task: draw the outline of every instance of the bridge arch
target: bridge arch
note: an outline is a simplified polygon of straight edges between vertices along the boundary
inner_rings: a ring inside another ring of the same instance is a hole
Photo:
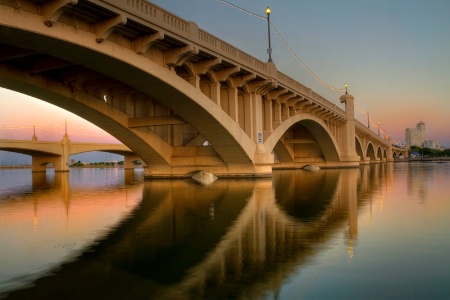
[[[252,170],[255,151],[255,144],[233,119],[198,89],[184,79],[176,75],[174,71],[133,52],[128,51],[119,45],[113,43],[107,47],[98,43],[89,43],[85,41],[96,41],[90,36],[86,37],[87,32],[79,31],[71,37],[71,41],[66,40],[66,31],[58,25],[45,30],[47,35],[37,34],[30,27],[23,30],[9,28],[2,36],[14,46],[30,50],[66,61],[70,65],[87,65],[93,74],[114,76],[108,80],[106,85],[89,86],[90,82],[84,81],[82,85],[74,87],[74,82],[58,82],[51,77],[38,74],[31,75],[27,72],[7,66],[1,66],[0,75],[2,87],[35,97],[65,109],[91,122],[108,132],[130,148],[148,164],[166,173],[171,173],[171,160],[175,148],[148,128],[132,128],[128,126],[129,118],[134,116],[134,112],[127,112],[126,101],[121,101],[120,96],[112,92],[116,85],[122,86],[161,104],[171,110],[183,120],[194,127],[212,146],[220,158],[219,163],[230,169],[234,164],[246,165]],[[25,35],[30,44],[19,43]],[[114,73],[110,68],[111,64],[115,66]],[[30,22],[23,23],[29,26]]]
[[[298,143],[313,144],[317,145],[320,151],[320,155],[323,157],[323,161],[318,160],[317,163],[325,165],[328,163],[339,163],[339,147],[332,134],[324,122],[317,117],[305,113],[301,113],[293,116],[286,120],[275,129],[266,140],[263,145],[268,152],[274,151],[279,159],[281,164],[286,163],[296,163],[294,149],[287,145]],[[294,136],[291,130],[300,125],[307,130],[310,134],[302,137]]]
[[[383,152],[381,146],[378,146],[377,149],[376,157],[380,160],[384,159],[383,158]]]
[[[385,160],[388,159],[387,150],[386,148],[383,148],[382,154],[383,152],[383,157]]]
[[[367,144],[366,151],[366,156],[369,157],[369,158],[371,162],[375,162],[376,160],[376,155],[374,146],[372,142],[368,142]]]
[[[61,152],[58,148],[52,147],[48,147],[48,143],[44,143],[44,148],[48,148],[47,150],[41,149],[31,149],[24,147],[18,144],[10,147],[4,145],[0,146],[0,150],[5,151],[18,153],[31,156],[32,158],[32,172],[45,172],[49,164],[53,165],[56,171],[63,171],[63,161],[61,156]]]
[[[364,159],[366,155],[364,155],[363,146],[363,144],[358,136],[355,135],[355,149],[358,156],[359,156],[361,161],[364,161]]]

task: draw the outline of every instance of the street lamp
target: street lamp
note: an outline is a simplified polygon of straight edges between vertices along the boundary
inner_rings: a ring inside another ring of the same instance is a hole
[[[380,121],[378,121],[378,136],[380,136]]]
[[[269,7],[267,7],[266,10],[267,17],[268,31],[268,47],[267,52],[269,56],[268,62],[272,62],[272,56],[271,58],[272,51],[271,47],[270,30],[270,15],[271,11]]]
[[[370,130],[369,118],[370,120],[369,115],[369,109],[367,109],[367,126]]]

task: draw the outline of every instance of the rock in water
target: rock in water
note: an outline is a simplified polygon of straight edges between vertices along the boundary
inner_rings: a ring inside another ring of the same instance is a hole
[[[307,165],[303,167],[304,170],[311,171],[317,171],[321,168],[320,167],[313,165]]]
[[[207,185],[213,183],[216,179],[217,181],[218,177],[211,173],[204,171],[200,171],[191,177],[193,179],[202,184]]]

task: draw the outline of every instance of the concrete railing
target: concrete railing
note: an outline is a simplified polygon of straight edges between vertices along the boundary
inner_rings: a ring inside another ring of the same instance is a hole
[[[171,34],[176,35],[178,39],[183,40],[187,43],[191,43],[219,56],[224,58],[257,74],[262,77],[271,78],[270,71],[267,64],[242,51],[238,48],[199,28],[196,23],[185,20],[145,0],[100,0],[107,5],[115,7],[126,12],[134,19],[139,18],[139,22],[148,22],[159,27],[164,31]],[[292,78],[280,72],[277,72],[275,80],[279,83],[292,91],[321,105],[335,112],[345,118],[345,111],[326,99]]]

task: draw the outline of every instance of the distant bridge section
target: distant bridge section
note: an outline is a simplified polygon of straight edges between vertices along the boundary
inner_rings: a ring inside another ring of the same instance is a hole
[[[46,172],[46,166],[50,163],[55,167],[55,171],[69,171],[69,157],[72,155],[86,152],[99,151],[114,153],[124,156],[124,169],[130,169],[134,168],[134,164],[137,160],[141,160],[128,147],[122,144],[92,143],[71,142],[66,134],[60,142],[40,141],[35,137],[30,140],[22,140],[0,139],[0,150],[14,152],[32,156],[32,172]]]

